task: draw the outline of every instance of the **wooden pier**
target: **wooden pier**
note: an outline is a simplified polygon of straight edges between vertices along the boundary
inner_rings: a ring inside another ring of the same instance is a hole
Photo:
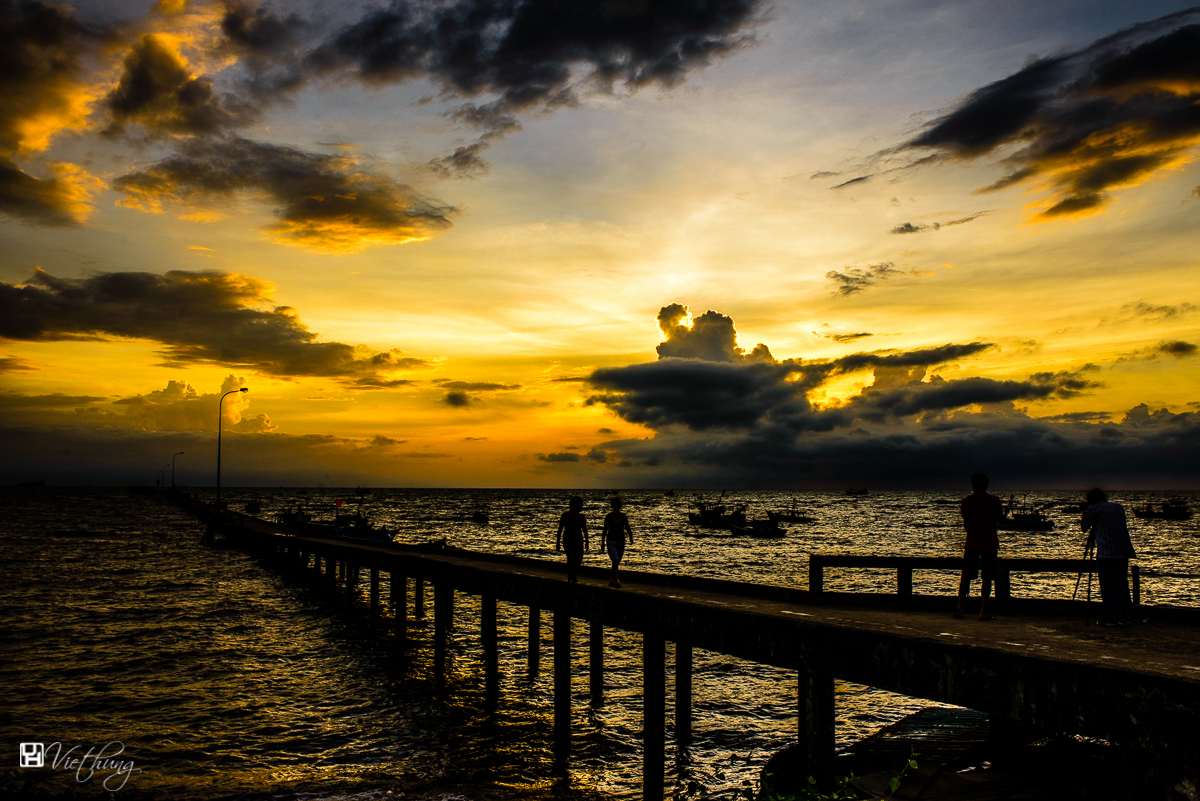
[[[609,570],[582,568],[578,585],[566,583],[562,563],[428,546],[368,545],[341,540],[290,535],[278,526],[227,511],[218,518],[211,506],[181,497],[179,502],[225,536],[272,559],[312,568],[314,579],[336,584],[370,571],[370,614],[379,615],[379,582],[391,582],[397,644],[407,643],[408,581],[413,580],[412,615],[425,615],[425,584],[433,587],[433,667],[435,679],[444,678],[455,593],[481,598],[482,669],[487,703],[500,705],[496,621],[498,600],[529,609],[529,666],[536,672],[542,609],[551,613],[554,636],[554,758],[560,772],[570,768],[570,633],[576,620],[590,627],[590,687],[593,703],[603,698],[604,627],[640,632],[643,639],[643,798],[653,801],[664,798],[667,686],[666,643],[675,642],[675,737],[685,742],[692,730],[690,652],[698,648],[795,671],[798,719],[797,744],[812,776],[827,787],[835,779],[834,679],[986,712],[993,734],[1015,730],[1106,739],[1120,747],[1120,797],[1126,801],[1200,800],[1200,612],[1190,609],[1152,607],[1150,623],[1111,630],[1086,625],[1084,603],[1008,598],[998,607],[996,620],[952,619],[953,598],[913,595],[900,574],[897,594],[854,594],[796,589],[695,577],[622,571],[622,589],[608,588]]]

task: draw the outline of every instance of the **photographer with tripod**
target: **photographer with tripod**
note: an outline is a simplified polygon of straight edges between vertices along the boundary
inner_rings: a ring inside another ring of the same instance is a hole
[[[1082,530],[1090,532],[1085,548],[1085,556],[1094,546],[1104,615],[1100,625],[1110,627],[1132,624],[1133,619],[1128,577],[1128,560],[1136,557],[1129,533],[1125,510],[1120,504],[1109,501],[1103,489],[1095,488],[1086,493],[1087,507],[1082,516]]]

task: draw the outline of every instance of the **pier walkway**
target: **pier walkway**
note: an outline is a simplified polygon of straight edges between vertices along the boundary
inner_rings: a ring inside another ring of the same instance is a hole
[[[567,770],[570,758],[570,632],[574,620],[589,626],[591,692],[595,700],[603,695],[603,631],[607,626],[643,634],[644,725],[643,798],[663,798],[667,687],[666,642],[675,642],[675,737],[682,742],[691,738],[691,650],[698,648],[796,671],[797,739],[811,774],[824,786],[832,783],[834,767],[834,678],[988,713],[994,738],[1011,731],[1076,734],[1106,740],[1121,746],[1121,799],[1200,799],[1200,614],[1188,608],[1141,608],[1147,624],[1111,629],[1088,625],[1084,603],[1007,598],[992,621],[952,618],[953,598],[903,595],[831,593],[683,576],[622,571],[623,587],[608,588],[608,570],[582,568],[578,585],[566,583],[562,563],[428,546],[373,545],[289,534],[280,527],[228,511],[218,518],[211,506],[180,497],[179,502],[224,535],[272,559],[311,569],[318,581],[354,583],[366,571],[372,614],[380,614],[380,582],[390,581],[397,644],[406,644],[411,580],[413,607],[424,611],[426,585],[433,585],[435,679],[445,675],[447,642],[456,592],[480,597],[484,683],[488,704],[500,704],[495,620],[497,600],[529,608],[531,666],[536,667],[542,609],[552,614],[554,631],[555,757],[558,769]]]

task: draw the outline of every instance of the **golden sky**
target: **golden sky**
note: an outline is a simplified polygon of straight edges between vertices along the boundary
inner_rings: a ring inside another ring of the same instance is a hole
[[[180,483],[212,484],[219,394],[249,386],[225,401],[224,483],[350,486],[952,486],[981,468],[1007,486],[1199,486],[1200,404],[1200,167],[1200,14],[1173,2],[947,3],[521,2],[504,11],[474,0],[357,5],[149,2],[13,5],[0,12],[11,51],[0,69],[6,100],[0,113],[0,398],[10,451],[0,482],[146,483],[177,450]]]

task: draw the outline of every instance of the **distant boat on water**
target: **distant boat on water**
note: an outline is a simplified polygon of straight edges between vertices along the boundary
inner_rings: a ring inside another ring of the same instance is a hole
[[[728,507],[723,504],[712,504],[702,501],[694,501],[690,503],[698,510],[694,512],[688,512],[688,518],[691,523],[702,528],[729,529],[734,526],[747,526],[747,520],[745,515],[746,505],[742,504],[734,507],[732,512],[727,511]]]
[[[1023,501],[1017,503],[1011,496],[1004,506],[1005,514],[996,527],[1001,530],[1032,531],[1046,531],[1053,530],[1055,525],[1041,509]]]
[[[808,515],[802,514],[798,506],[797,500],[793,497],[790,508],[786,511],[779,512],[767,510],[767,514],[768,518],[771,523],[777,525],[782,522],[795,523],[811,523],[816,519]]]
[[[1132,511],[1135,517],[1142,519],[1186,520],[1192,518],[1192,512],[1187,501],[1181,498],[1171,498],[1161,502],[1157,510],[1151,501],[1146,501],[1140,506],[1133,506]]]
[[[865,487],[861,488],[847,488],[843,494],[854,496],[863,496],[868,494],[869,490]]]

